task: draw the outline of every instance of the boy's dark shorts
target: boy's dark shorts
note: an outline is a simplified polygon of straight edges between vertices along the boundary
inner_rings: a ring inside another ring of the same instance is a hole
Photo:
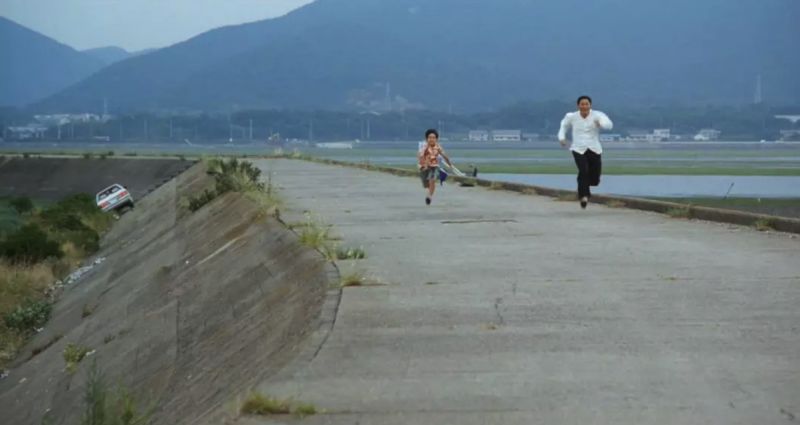
[[[437,176],[437,167],[429,167],[427,168],[422,168],[419,172],[423,187],[427,188],[430,180],[436,180]]]

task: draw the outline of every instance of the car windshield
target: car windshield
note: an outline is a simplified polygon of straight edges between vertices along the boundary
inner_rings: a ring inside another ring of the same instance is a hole
[[[107,197],[117,192],[121,189],[119,186],[113,186],[98,194],[97,199],[102,199]]]

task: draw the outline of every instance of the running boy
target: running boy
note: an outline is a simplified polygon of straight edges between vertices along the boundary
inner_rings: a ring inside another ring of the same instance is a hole
[[[426,144],[418,153],[418,160],[420,171],[420,175],[424,188],[428,189],[428,194],[425,199],[426,205],[430,205],[435,192],[436,184],[437,172],[439,165],[439,155],[443,158],[447,164],[452,167],[452,163],[438,142],[439,138],[438,132],[434,129],[430,129],[425,132]]]

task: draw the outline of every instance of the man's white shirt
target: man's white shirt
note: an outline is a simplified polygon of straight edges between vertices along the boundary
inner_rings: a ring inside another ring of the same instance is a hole
[[[566,140],[566,132],[571,126],[572,132],[572,145],[569,149],[580,154],[584,154],[588,149],[598,154],[602,154],[602,148],[599,138],[600,129],[609,130],[613,129],[613,123],[605,113],[599,111],[591,110],[586,118],[582,117],[579,111],[567,113],[561,123],[558,135],[559,140]],[[600,124],[599,129],[595,122]]]

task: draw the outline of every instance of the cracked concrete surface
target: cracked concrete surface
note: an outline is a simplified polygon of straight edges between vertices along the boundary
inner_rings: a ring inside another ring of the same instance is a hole
[[[258,387],[264,393],[313,403],[327,413],[304,419],[303,424],[699,424],[791,424],[800,410],[800,242],[791,236],[714,223],[670,219],[663,215],[591,205],[585,212],[576,204],[542,197],[450,185],[438,191],[430,208],[416,179],[298,161],[274,160],[257,162],[279,187],[289,209],[281,212],[287,221],[302,220],[303,211],[311,211],[332,224],[343,245],[366,248],[367,260],[339,263],[343,273],[356,268],[388,285],[344,289],[334,329],[316,357],[295,365]],[[242,424],[295,423],[292,417],[255,418],[241,418]]]

